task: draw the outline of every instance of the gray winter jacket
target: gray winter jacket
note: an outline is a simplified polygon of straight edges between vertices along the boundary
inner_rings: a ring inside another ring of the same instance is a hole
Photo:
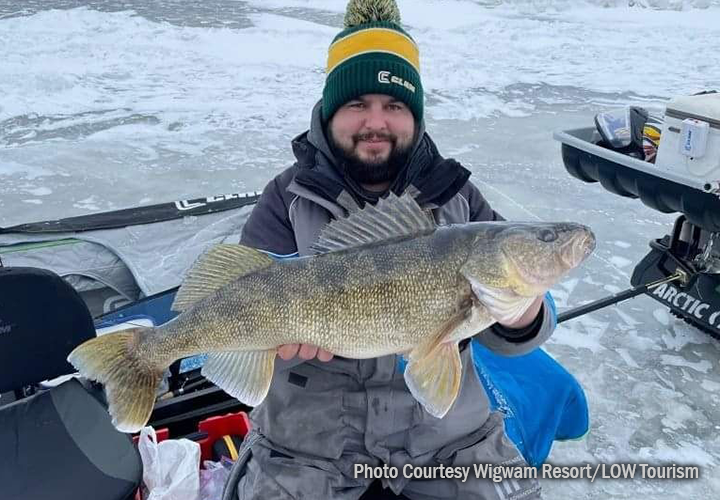
[[[426,463],[455,449],[465,448],[484,439],[491,411],[489,401],[475,371],[469,348],[462,346],[463,376],[460,395],[448,414],[441,420],[426,414],[408,391],[402,373],[404,366],[396,355],[358,361],[335,356],[331,362],[309,361],[278,362],[268,397],[251,414],[252,424],[278,456],[311,457],[335,462],[342,457],[372,457],[386,464]],[[292,141],[297,163],[269,182],[243,230],[241,243],[283,257],[306,255],[323,226],[332,218],[341,217],[372,200],[373,196],[352,183],[338,163],[325,137],[319,109],[316,105],[310,130]],[[460,223],[470,221],[502,220],[468,179],[470,173],[456,162],[442,158],[421,126],[408,164],[391,188],[397,195],[409,189],[421,205],[431,208],[438,223]],[[494,326],[478,334],[478,340],[493,351],[507,355],[520,355],[528,352],[547,340],[555,326],[551,310],[546,302],[534,324],[520,331]],[[399,492],[408,481],[400,478],[388,482]]]

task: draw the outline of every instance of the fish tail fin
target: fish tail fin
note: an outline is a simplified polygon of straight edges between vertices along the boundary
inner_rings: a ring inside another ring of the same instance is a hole
[[[108,334],[92,339],[75,348],[68,357],[68,361],[85,377],[104,384],[108,403],[108,409],[116,428],[122,432],[137,432],[148,422],[154,405],[156,393],[162,378],[164,368],[154,367],[142,357],[137,348],[140,338],[148,333],[151,328],[139,327]]]

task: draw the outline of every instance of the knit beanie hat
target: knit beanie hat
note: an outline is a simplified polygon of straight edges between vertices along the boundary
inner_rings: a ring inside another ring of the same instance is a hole
[[[329,48],[325,84],[323,92],[322,111],[323,120],[327,122],[340,106],[361,95],[374,93],[390,95],[408,105],[418,123],[423,119],[423,91],[419,71],[419,49],[410,35],[400,27],[400,13],[395,0],[349,0],[344,21],[345,29],[336,36]]]

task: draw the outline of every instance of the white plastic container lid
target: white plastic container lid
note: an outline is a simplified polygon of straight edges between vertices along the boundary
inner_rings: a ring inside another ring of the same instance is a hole
[[[684,96],[675,98],[667,104],[667,109],[666,114],[670,116],[677,115],[708,121],[711,125],[720,126],[720,93],[692,96]],[[680,116],[675,117],[680,118]]]

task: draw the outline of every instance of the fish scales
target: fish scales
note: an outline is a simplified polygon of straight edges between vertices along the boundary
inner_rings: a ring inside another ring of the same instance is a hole
[[[157,337],[145,339],[144,348],[159,350],[152,358],[160,361],[209,351],[269,349],[281,344],[307,343],[319,346],[341,356],[360,358],[376,357],[410,348],[453,315],[471,291],[458,280],[460,268],[467,256],[473,235],[462,231],[461,227],[442,227],[432,234],[394,244],[385,244],[327,254],[316,257],[285,261],[240,278],[204,300],[177,320],[156,330]]]

